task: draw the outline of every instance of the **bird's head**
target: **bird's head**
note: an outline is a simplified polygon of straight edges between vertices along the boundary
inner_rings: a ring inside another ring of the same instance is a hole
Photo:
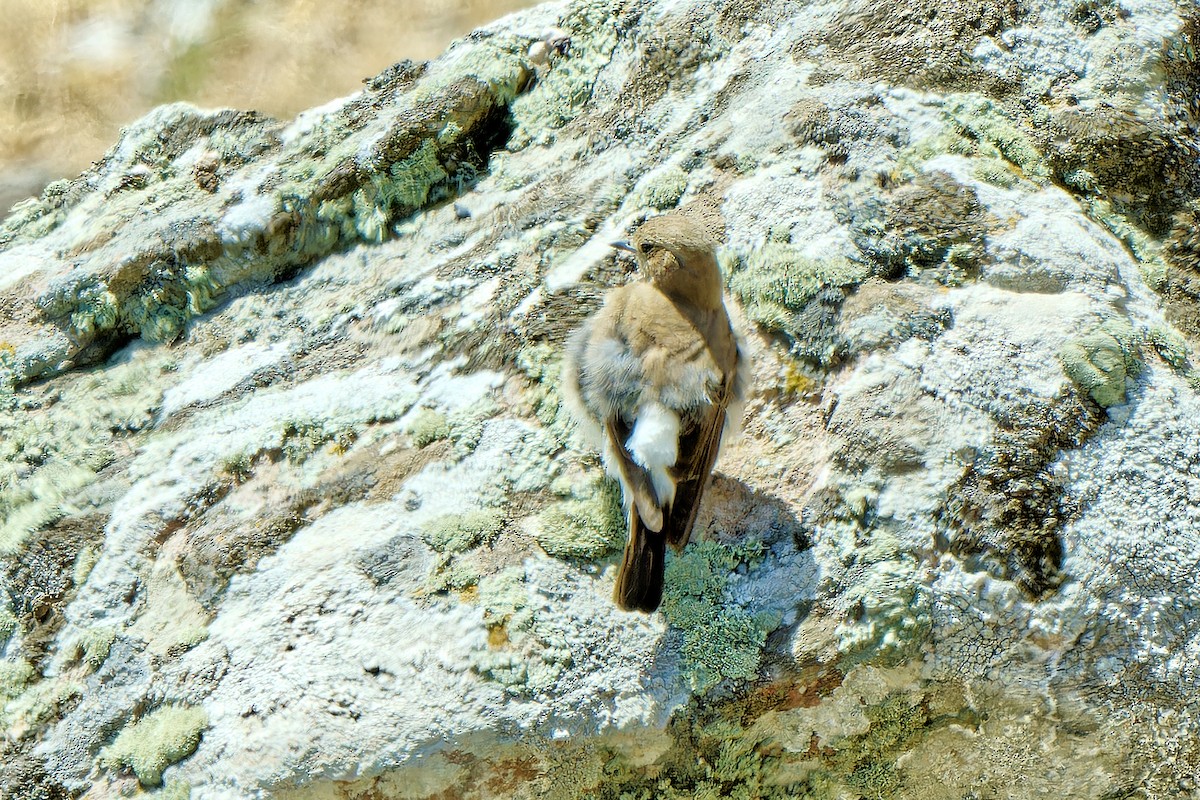
[[[716,242],[703,227],[687,217],[679,214],[664,214],[647,220],[636,230],[629,241],[617,242],[614,246],[633,253],[643,274],[657,284],[672,283],[685,278],[678,273],[687,273],[696,279],[720,278],[714,251]]]

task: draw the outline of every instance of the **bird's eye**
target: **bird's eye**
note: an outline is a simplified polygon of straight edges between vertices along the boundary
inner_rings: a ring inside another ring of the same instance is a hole
[[[643,255],[648,255],[654,250],[655,246],[651,243],[647,242],[644,242],[638,246],[640,251]]]

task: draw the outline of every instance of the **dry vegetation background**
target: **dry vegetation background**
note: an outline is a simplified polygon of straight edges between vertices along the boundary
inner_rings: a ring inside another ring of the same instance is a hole
[[[428,59],[441,52],[451,40],[492,19],[533,4],[534,0],[0,0],[0,217],[14,201],[39,192],[47,181],[78,174],[115,142],[120,128],[160,103],[183,100],[205,107],[234,107],[284,117],[357,90],[361,80],[402,59]]]

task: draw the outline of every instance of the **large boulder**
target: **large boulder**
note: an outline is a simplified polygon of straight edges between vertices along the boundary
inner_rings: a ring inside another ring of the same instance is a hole
[[[91,171],[16,206],[0,230],[0,759],[4,797],[325,798],[540,797],[1169,797],[1193,795],[1200,761],[1196,684],[1200,667],[1200,379],[1192,349],[1200,336],[1199,12],[1186,0],[839,0],[824,3],[582,0],[544,5],[471,34],[430,64],[397,63],[356,93],[281,123],[252,113],[165,106],[133,125]],[[633,266],[608,246],[645,216],[678,206],[722,238],[721,262],[755,368],[742,438],[726,449],[689,548],[669,562],[661,614],[622,614],[609,600],[623,531],[619,495],[558,404],[562,339]]]

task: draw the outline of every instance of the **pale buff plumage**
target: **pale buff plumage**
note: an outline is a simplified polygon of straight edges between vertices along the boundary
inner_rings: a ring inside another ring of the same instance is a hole
[[[748,367],[723,303],[721,278],[711,237],[695,222],[677,213],[648,219],[631,238],[642,279],[609,292],[602,307],[569,338],[563,388],[574,414],[600,445],[607,470],[620,481],[627,511],[629,538],[613,595],[616,603],[625,610],[654,611],[661,601],[666,542],[680,550],[688,540],[704,490],[724,435],[739,423]]]

